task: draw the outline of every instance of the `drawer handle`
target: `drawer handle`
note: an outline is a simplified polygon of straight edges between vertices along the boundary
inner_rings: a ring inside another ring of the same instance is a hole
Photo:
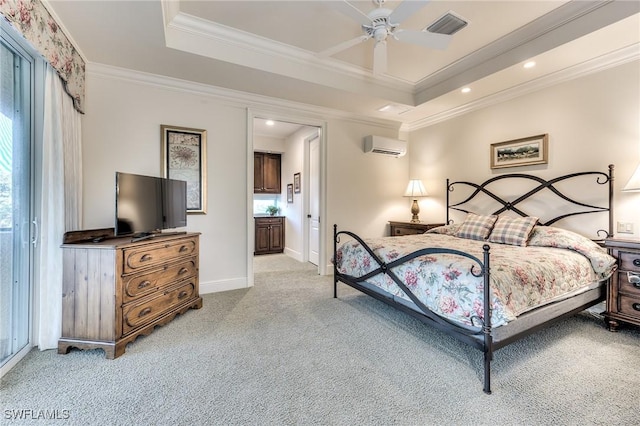
[[[627,273],[627,277],[630,284],[631,284],[636,288],[640,289],[640,274],[628,271]]]
[[[143,289],[147,287],[151,284],[151,282],[147,280],[144,281],[139,283],[138,285],[138,289]]]
[[[140,259],[141,262],[145,262],[151,260],[152,258],[152,256],[148,254],[144,254]]]
[[[150,307],[146,307],[148,308],[143,309],[138,315],[139,318],[143,317],[151,313],[152,309]]]
[[[633,303],[632,306],[633,309],[637,311],[640,311],[640,303]]]
[[[640,267],[640,259],[634,259],[633,261],[633,265],[637,267]]]
[[[186,291],[181,291],[178,296],[178,299],[182,299],[186,297],[188,294],[188,292]]]
[[[184,267],[183,267],[178,271],[178,275],[182,275],[188,272],[188,269]]]
[[[187,251],[188,251],[188,247],[184,245],[182,245],[179,250],[180,253]]]

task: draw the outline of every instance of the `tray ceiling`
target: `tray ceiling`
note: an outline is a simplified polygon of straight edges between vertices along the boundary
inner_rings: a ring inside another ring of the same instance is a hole
[[[363,34],[360,24],[339,10],[335,1],[99,1],[55,0],[47,3],[90,64],[108,65],[292,101],[316,107],[335,109],[362,116],[382,118],[402,123],[409,129],[426,125],[506,96],[513,96],[605,67],[640,58],[640,1],[430,1],[400,24],[404,30],[422,30],[444,14],[453,12],[469,24],[453,36],[445,51],[400,42],[390,37],[387,42],[388,65],[386,74],[374,75],[372,71],[374,41],[370,39],[328,57],[320,56],[320,52]],[[351,5],[366,14],[377,7],[372,1],[350,1]],[[386,1],[383,6],[392,11],[401,1]],[[528,59],[537,62],[534,68],[524,70],[522,66]],[[467,95],[459,92],[465,85],[472,89]],[[392,105],[387,111],[378,111],[386,105]]]

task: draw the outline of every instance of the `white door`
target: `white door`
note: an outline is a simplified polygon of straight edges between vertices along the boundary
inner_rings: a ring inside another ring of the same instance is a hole
[[[320,163],[320,140],[317,136],[309,142],[309,211],[307,216],[309,220],[309,233],[308,244],[309,262],[317,266],[319,263],[320,229],[320,175],[319,171]]]

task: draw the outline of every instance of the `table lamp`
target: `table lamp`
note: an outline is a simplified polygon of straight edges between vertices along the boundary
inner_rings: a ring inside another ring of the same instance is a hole
[[[627,192],[640,192],[640,165],[638,165],[638,166],[628,182],[622,190],[622,191]]]
[[[424,186],[421,180],[417,179],[412,179],[414,180],[410,180],[404,195],[406,197],[411,197],[413,200],[411,208],[412,217],[411,222],[414,223],[419,223],[420,221],[418,216],[420,209],[417,200],[418,197],[424,197],[428,195]]]

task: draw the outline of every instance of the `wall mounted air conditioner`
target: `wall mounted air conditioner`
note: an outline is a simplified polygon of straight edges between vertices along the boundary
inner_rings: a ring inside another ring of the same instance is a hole
[[[379,136],[369,135],[364,138],[364,153],[376,153],[398,157],[406,155],[407,150],[407,142],[403,141]]]

